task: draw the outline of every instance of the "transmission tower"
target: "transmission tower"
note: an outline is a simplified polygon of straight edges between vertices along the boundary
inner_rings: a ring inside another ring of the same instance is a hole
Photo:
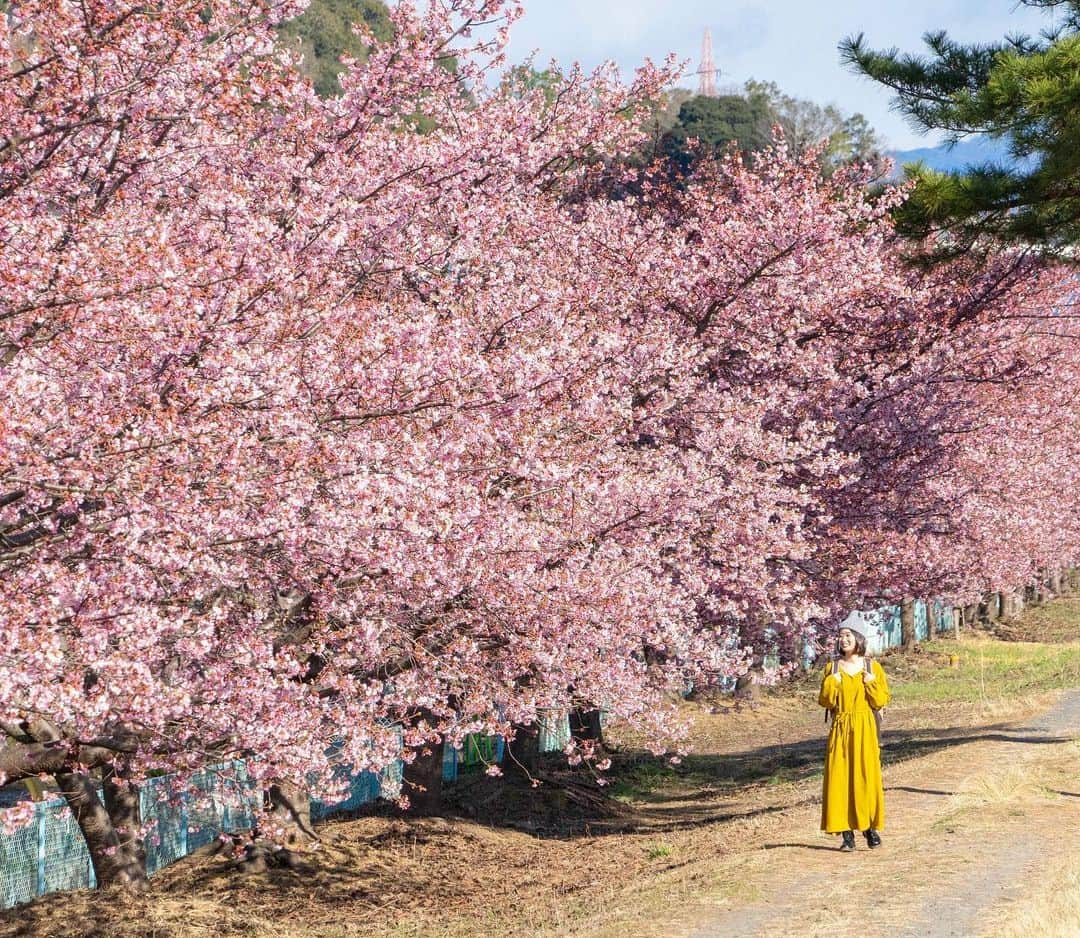
[[[717,96],[716,79],[720,72],[715,65],[713,54],[711,33],[710,29],[705,29],[702,44],[701,63],[698,73],[700,79],[699,86],[699,94],[703,96]]]

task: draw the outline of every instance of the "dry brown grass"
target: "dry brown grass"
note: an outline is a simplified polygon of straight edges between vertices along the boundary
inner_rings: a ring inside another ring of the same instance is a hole
[[[1053,867],[1043,876],[1035,880],[1022,898],[1007,908],[993,914],[982,934],[987,938],[1076,938],[1080,933],[1080,851],[1074,846],[1067,846],[1066,851],[1057,857]]]
[[[1080,592],[1061,596],[1043,605],[1027,608],[1019,618],[994,623],[989,630],[995,636],[1006,640],[1048,643],[1066,643],[1080,641]]]
[[[1020,896],[1010,902],[999,903],[989,911],[982,935],[995,938],[1076,938],[1080,933],[1080,804],[1075,809],[1071,805],[1053,816],[1070,820],[1063,826],[1059,824],[1048,831],[1044,861],[1034,873],[1026,878]],[[1075,783],[1080,777],[1080,743],[1074,742],[1053,759],[1041,765],[1014,766],[992,775],[988,783],[971,791],[966,809],[1000,817],[1004,811],[1013,816],[1022,816],[1026,823],[1035,823],[1051,804],[1080,799]]]

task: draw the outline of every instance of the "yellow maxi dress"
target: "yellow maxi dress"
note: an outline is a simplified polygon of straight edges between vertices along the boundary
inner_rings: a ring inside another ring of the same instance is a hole
[[[863,670],[852,676],[840,669],[840,681],[833,677],[831,663],[823,676],[818,704],[832,712],[833,719],[828,737],[824,775],[821,830],[831,833],[884,829],[884,798],[877,727],[873,711],[888,706],[890,695],[884,671],[876,660],[871,660],[871,667],[876,679],[866,682]]]

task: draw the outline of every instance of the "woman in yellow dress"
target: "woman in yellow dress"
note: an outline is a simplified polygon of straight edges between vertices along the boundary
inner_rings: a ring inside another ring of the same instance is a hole
[[[877,727],[875,712],[889,704],[890,695],[884,671],[879,663],[865,658],[866,640],[862,634],[853,629],[841,628],[836,639],[837,660],[828,666],[823,676],[818,703],[828,710],[832,719],[827,745],[823,787],[822,831],[842,834],[842,851],[849,851],[855,848],[854,830],[863,831],[868,845],[873,848],[881,844],[880,832],[884,826],[884,798]]]

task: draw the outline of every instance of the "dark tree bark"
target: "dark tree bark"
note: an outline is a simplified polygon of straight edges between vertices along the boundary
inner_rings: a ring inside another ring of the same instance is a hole
[[[100,798],[94,785],[87,775],[74,772],[60,772],[54,776],[86,841],[99,887],[105,888],[116,886],[131,890],[141,890],[147,887],[145,856],[139,832],[138,795],[135,791],[132,805],[132,788],[121,793],[115,785],[111,799],[117,811],[116,818],[112,817]]]
[[[427,743],[417,751],[415,759],[404,766],[402,793],[409,798],[411,813],[422,815],[437,813],[441,809],[442,801],[444,742]]]
[[[275,867],[296,868],[298,860],[295,848],[319,839],[312,826],[310,812],[310,796],[307,791],[289,783],[279,782],[271,785],[265,792],[265,805],[267,809],[267,825],[275,829],[272,839],[264,836],[264,832],[257,829],[253,834],[253,840],[246,845],[244,857],[237,864],[238,868],[247,873],[260,873]]]
[[[757,683],[754,669],[751,669],[736,678],[734,693],[735,700],[740,703],[747,702],[755,708],[760,695],[759,684]]]
[[[1026,599],[1030,596],[1029,602],[1033,605],[1037,606],[1041,605],[1045,602],[1046,596],[1045,578],[1044,571],[1040,570],[1039,574],[1033,583],[1027,589]]]
[[[311,824],[310,803],[310,796],[308,792],[291,784],[281,782],[270,786],[266,794],[269,809],[268,818],[276,826],[285,830],[284,846],[297,846],[319,839]]]
[[[16,723],[0,722],[0,772],[10,781],[32,778],[40,774],[53,775],[86,842],[98,883],[102,887],[115,886],[135,890],[146,888],[147,880],[137,789],[124,783],[121,777],[127,754],[132,751],[132,736],[121,728],[114,736],[79,744],[65,738],[59,727],[45,719],[31,719]],[[103,800],[87,772],[99,767],[104,771]]]
[[[1054,568],[1050,573],[1048,584],[1051,593],[1055,596],[1059,596],[1063,593],[1062,584],[1062,578],[1060,568]]]
[[[117,852],[122,858],[121,862],[127,867],[145,870],[146,854],[141,832],[140,790],[127,782],[129,774],[124,765],[109,764],[105,766],[103,772],[103,792],[105,808],[113,825],[118,843]]]
[[[915,626],[915,599],[911,597],[906,597],[902,600],[900,618],[902,647],[906,650],[910,650],[915,644],[917,640]]]
[[[603,738],[601,720],[601,711],[597,709],[574,709],[570,711],[569,720],[571,735],[575,740],[602,744]]]
[[[504,762],[505,767],[509,772],[531,776],[538,770],[540,758],[539,739],[539,724],[513,724],[514,734],[513,739],[509,741],[507,748],[508,757]]]

